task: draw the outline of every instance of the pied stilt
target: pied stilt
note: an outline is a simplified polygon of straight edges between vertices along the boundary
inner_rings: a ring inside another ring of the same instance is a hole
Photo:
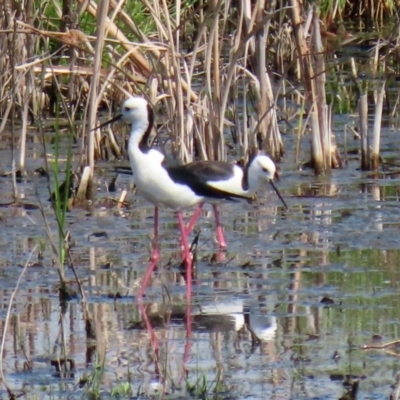
[[[188,244],[188,233],[191,231],[185,228],[181,210],[211,200],[215,201],[228,200],[248,197],[238,193],[231,193],[208,183],[203,175],[192,166],[181,165],[169,167],[163,164],[164,155],[157,150],[149,148],[148,140],[154,121],[153,110],[145,99],[138,97],[132,97],[125,101],[122,107],[121,114],[97,127],[100,128],[120,119],[131,123],[131,130],[128,145],[128,153],[135,184],[139,193],[155,206],[154,219],[154,242],[151,257],[151,262],[141,285],[138,296],[141,298],[160,256],[158,244],[158,206],[165,206],[176,210],[182,239],[183,255],[187,270],[187,296],[189,302],[191,295],[192,260]],[[217,222],[220,226],[218,214],[216,214]]]

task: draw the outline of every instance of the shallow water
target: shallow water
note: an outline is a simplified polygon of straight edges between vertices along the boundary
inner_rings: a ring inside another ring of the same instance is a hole
[[[44,219],[38,207],[0,207],[0,319],[4,333],[8,305],[20,274],[32,250],[37,246],[14,299],[6,333],[3,368],[7,384],[14,392],[25,391],[28,398],[57,398],[86,396],[95,392],[104,397],[118,394],[135,398],[159,398],[161,392],[167,393],[164,398],[212,398],[216,392],[221,399],[339,399],[349,388],[345,381],[359,381],[358,399],[388,399],[398,374],[396,348],[363,350],[363,344],[382,344],[399,338],[400,224],[397,217],[399,179],[395,174],[377,178],[358,170],[358,157],[353,155],[345,169],[333,171],[331,177],[317,178],[308,170],[296,170],[290,148],[281,167],[281,180],[277,184],[290,208],[285,214],[278,198],[268,188],[255,203],[233,203],[220,206],[229,248],[226,253],[218,254],[214,242],[212,214],[207,206],[198,224],[200,234],[197,252],[197,278],[190,308],[186,305],[185,284],[179,270],[178,226],[173,215],[168,209],[161,212],[161,262],[145,298],[147,326],[138,306],[136,294],[147,265],[150,252],[153,218],[153,208],[131,192],[128,196],[129,206],[120,208],[105,199],[118,197],[121,190],[129,186],[129,178],[121,176],[117,181],[117,193],[107,193],[106,184],[114,175],[111,168],[98,175],[95,205],[89,210],[74,208],[67,217],[73,263],[84,288],[97,337],[95,347],[87,343],[82,308],[79,295],[61,308],[58,296],[58,275]],[[32,144],[27,164],[28,176],[18,184],[25,204],[43,207],[53,238],[57,241],[57,227],[48,199],[47,179],[31,175],[43,162],[40,146]],[[383,131],[383,156],[393,156],[398,145],[394,132],[388,128]],[[12,190],[11,178],[1,177],[0,204],[10,203]],[[73,370],[59,374],[54,361],[64,353],[64,343],[67,361]],[[10,164],[7,151],[2,149],[2,171]],[[72,270],[66,270],[72,289],[77,290]],[[340,131],[337,142],[343,148]],[[86,375],[86,386],[80,383]]]

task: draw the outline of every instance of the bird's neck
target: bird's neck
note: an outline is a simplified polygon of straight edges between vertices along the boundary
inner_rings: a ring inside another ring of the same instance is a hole
[[[148,142],[151,132],[153,124],[151,120],[149,121],[144,120],[140,120],[132,123],[132,125],[129,140],[129,148],[135,151],[139,151],[143,148],[148,148]]]
[[[258,184],[252,178],[252,177],[250,169],[251,165],[250,163],[247,163],[243,169],[242,185],[242,189],[246,192],[246,194],[250,195],[254,194],[257,189],[256,185]]]
[[[246,176],[247,185],[248,193],[252,195],[256,193],[258,190],[260,186],[259,171],[255,168],[253,164],[250,164],[247,168],[244,176]]]
[[[252,195],[256,193],[258,191],[260,184],[258,178],[253,176],[249,176],[248,179],[248,193]]]
[[[135,121],[132,125],[128,145],[128,151],[129,159],[134,179],[143,171],[143,168],[147,168],[147,152],[143,150],[148,148],[148,141],[150,133],[151,133],[152,125],[150,122],[144,121]]]

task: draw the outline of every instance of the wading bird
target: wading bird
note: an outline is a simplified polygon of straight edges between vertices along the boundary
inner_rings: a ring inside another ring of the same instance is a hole
[[[152,107],[145,99],[138,97],[132,97],[125,101],[120,114],[96,128],[100,128],[118,120],[123,119],[131,124],[131,128],[128,145],[128,152],[133,178],[139,194],[154,205],[154,239],[150,264],[141,285],[138,296],[142,297],[150,279],[152,273],[160,257],[158,242],[158,210],[160,206],[168,207],[176,210],[183,248],[183,258],[186,264],[187,296],[189,302],[191,297],[192,260],[188,244],[188,236],[200,214],[204,202],[211,202],[213,206],[217,228],[217,238],[221,248],[225,248],[226,244],[223,234],[216,203],[223,201],[231,201],[250,198],[265,181],[270,183],[286,208],[286,204],[273,182],[276,170],[275,165],[271,159],[264,155],[259,155],[253,158],[244,169],[227,162],[215,161],[198,161],[183,165],[166,166],[164,154],[148,146],[148,141],[154,122],[154,115]],[[199,206],[190,221],[188,227],[185,227],[181,210],[197,205]]]

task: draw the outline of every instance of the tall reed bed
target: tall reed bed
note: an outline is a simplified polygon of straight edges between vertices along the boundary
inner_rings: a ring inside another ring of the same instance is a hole
[[[312,130],[312,163],[317,173],[323,173],[328,169],[342,165],[333,140],[331,125],[332,105],[327,103],[326,82],[334,77],[338,87],[338,62],[332,66],[332,53],[328,50],[334,36],[330,30],[334,22],[340,23],[343,18],[365,10],[337,2],[307,9],[297,0],[284,2],[216,0],[208,1],[165,1],[117,2],[113,0],[62,2],[54,0],[44,3],[37,0],[29,0],[23,10],[7,0],[1,7],[1,23],[0,42],[2,47],[0,86],[0,134],[8,128],[17,133],[21,149],[17,168],[24,170],[26,133],[30,122],[37,123],[46,114],[54,117],[54,110],[58,107],[70,126],[78,127],[74,135],[81,141],[82,155],[81,162],[73,168],[89,167],[87,175],[92,178],[96,160],[104,158],[106,154],[122,154],[110,135],[90,130],[95,127],[99,109],[115,110],[127,95],[143,94],[154,104],[160,116],[158,126],[168,133],[168,144],[174,156],[186,163],[194,157],[202,159],[226,159],[230,155],[244,159],[259,149],[266,151],[277,161],[284,155],[284,141],[279,130],[287,125],[278,124],[278,118],[288,121],[297,117],[299,134],[307,121]],[[391,3],[376,2],[375,11],[368,11],[377,23],[393,13]],[[303,121],[289,104],[296,104],[308,111],[309,119]],[[14,116],[20,116],[21,125],[12,125]]]

